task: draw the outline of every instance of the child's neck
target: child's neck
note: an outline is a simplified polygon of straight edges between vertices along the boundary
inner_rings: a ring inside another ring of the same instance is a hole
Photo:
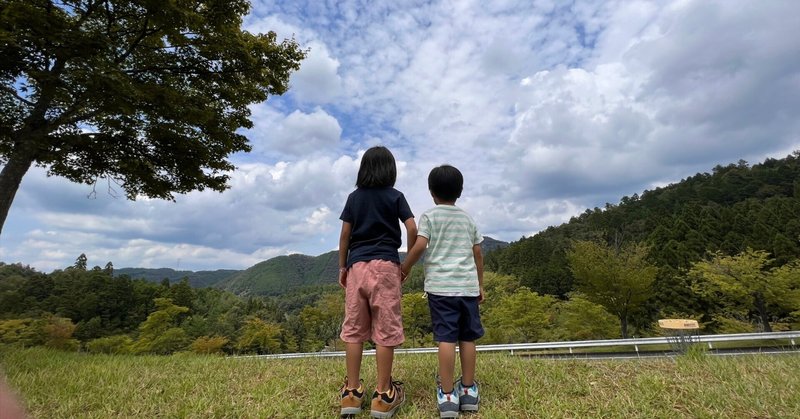
[[[435,204],[438,205],[442,205],[455,206],[456,201],[441,201],[443,200],[434,199]]]

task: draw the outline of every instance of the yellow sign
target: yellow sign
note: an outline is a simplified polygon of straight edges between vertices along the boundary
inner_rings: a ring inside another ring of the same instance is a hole
[[[688,319],[659,319],[658,322],[660,327],[666,329],[676,329],[680,330],[699,329],[699,325],[696,320]]]

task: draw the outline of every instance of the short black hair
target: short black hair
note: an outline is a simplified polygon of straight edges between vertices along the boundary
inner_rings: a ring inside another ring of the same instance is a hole
[[[447,202],[455,202],[461,195],[463,188],[463,177],[460,171],[456,168],[450,165],[442,165],[431,170],[428,179],[428,186],[431,193],[436,197]]]
[[[396,165],[395,160],[391,152],[385,146],[375,146],[366,151],[361,160],[360,166],[357,177],[356,187],[393,187],[396,181]]]

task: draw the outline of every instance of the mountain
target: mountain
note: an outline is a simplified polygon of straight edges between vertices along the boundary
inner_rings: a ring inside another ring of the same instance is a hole
[[[179,271],[169,268],[159,268],[155,269],[145,268],[120,268],[114,270],[114,276],[126,275],[133,279],[143,279],[151,282],[160,283],[164,278],[169,279],[170,283],[174,283],[179,281],[185,277],[188,278],[189,285],[196,288],[206,287],[210,287],[241,271],[235,270],[195,271]]]
[[[338,278],[338,251],[332,251],[315,257],[298,254],[276,257],[257,264],[243,271],[237,273],[217,284],[217,287],[241,295],[280,295],[304,287],[311,286],[335,284]],[[496,240],[486,235],[482,244],[483,253],[486,254],[505,247],[508,243]],[[401,260],[405,258],[405,252],[400,252]]]
[[[332,284],[336,283],[338,276],[338,251],[332,251],[315,257],[299,254],[275,257],[239,272],[219,283],[216,287],[241,295],[279,295],[304,286]]]
[[[485,255],[492,252],[496,250],[502,249],[508,246],[509,244],[508,242],[500,241],[488,236],[484,236],[484,239],[481,245],[482,254]]]

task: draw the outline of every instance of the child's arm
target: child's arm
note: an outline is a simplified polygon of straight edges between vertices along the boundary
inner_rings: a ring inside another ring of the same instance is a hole
[[[345,288],[346,286],[347,271],[346,269],[350,238],[352,229],[352,225],[347,222],[343,222],[339,242],[339,264],[338,262],[339,270],[338,281],[341,287]]]
[[[428,242],[428,238],[421,236],[417,236],[413,246],[409,250],[407,255],[401,267],[402,276],[403,280],[407,277],[414,264],[419,260],[427,247]]]
[[[410,252],[414,245],[417,237],[417,226],[415,221],[413,217],[409,217],[404,223],[405,227],[407,231],[407,253]]]
[[[484,293],[483,284],[483,273],[484,269],[483,262],[483,258],[481,249],[480,244],[475,244],[477,245],[473,245],[473,255],[477,271],[480,292],[479,299],[479,303],[483,302],[485,297]]]

